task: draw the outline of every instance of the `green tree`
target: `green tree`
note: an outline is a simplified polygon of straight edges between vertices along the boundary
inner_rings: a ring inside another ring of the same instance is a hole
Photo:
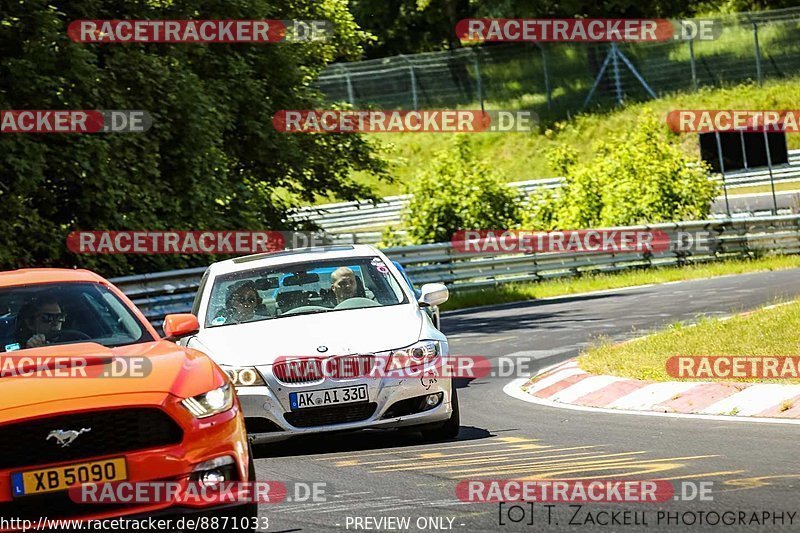
[[[418,244],[449,241],[455,231],[465,229],[504,229],[517,227],[521,219],[519,193],[513,188],[509,187],[495,174],[487,163],[475,157],[466,135],[457,135],[451,148],[439,152],[431,163],[430,167],[421,172],[408,189],[412,196],[403,213],[403,223],[408,232],[408,239],[411,243]]]
[[[788,7],[797,3],[793,0],[709,0],[699,3],[692,0],[545,0],[534,2],[527,0],[352,0],[352,10],[358,23],[378,37],[366,49],[367,56],[372,58],[458,48],[460,44],[455,37],[455,25],[460,19],[485,17],[502,18],[588,17],[599,18],[669,18],[688,17],[717,11],[730,12]]]
[[[687,156],[669,139],[671,134],[651,111],[645,111],[633,131],[617,135],[598,143],[595,157],[586,164],[578,163],[573,151],[562,147],[550,155],[553,167],[565,177],[566,182],[552,202],[543,204],[540,198],[530,202],[526,209],[525,222],[530,229],[577,229],[629,225],[704,218],[708,216],[712,201],[718,193],[716,184],[708,178],[709,169],[706,165]]]
[[[155,123],[146,134],[1,134],[0,148],[0,269],[26,265],[81,266],[97,269],[108,275],[176,268],[207,263],[209,257],[142,256],[76,256],[66,251],[65,238],[70,231],[81,229],[289,229],[286,212],[292,203],[330,193],[345,199],[369,196],[369,192],[348,178],[353,170],[385,174],[385,164],[374,156],[368,142],[359,135],[307,135],[278,133],[271,124],[276,110],[316,108],[320,98],[309,85],[331,60],[359,58],[368,35],[358,28],[344,0],[212,0],[199,3],[188,0],[91,0],[58,2],[27,0],[23,2],[3,2],[0,23],[0,109],[144,109],[152,115]],[[315,19],[332,21],[335,35],[330,42],[302,44],[85,44],[71,42],[65,29],[72,20],[120,18],[139,19]]]

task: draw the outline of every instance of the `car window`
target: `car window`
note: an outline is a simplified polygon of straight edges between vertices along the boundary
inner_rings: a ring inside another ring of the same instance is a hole
[[[275,267],[254,269],[217,277],[211,290],[205,321],[206,327],[212,327],[288,317],[302,314],[319,313],[371,307],[380,307],[408,303],[401,285],[380,257],[365,257],[349,259],[296,263]]]
[[[154,340],[140,321],[122,301],[105,286],[95,283],[55,283],[5,288],[0,291],[0,352],[11,352],[43,346],[69,344],[79,342],[93,342],[112,347]]]

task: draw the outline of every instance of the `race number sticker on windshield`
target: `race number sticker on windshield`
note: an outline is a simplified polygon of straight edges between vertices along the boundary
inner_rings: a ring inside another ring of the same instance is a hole
[[[371,260],[371,264],[375,267],[377,271],[385,275],[389,275],[389,270],[383,261],[379,258],[376,257]]]

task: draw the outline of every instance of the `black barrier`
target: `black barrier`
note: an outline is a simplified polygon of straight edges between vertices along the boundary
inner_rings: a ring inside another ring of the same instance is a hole
[[[769,164],[766,147],[769,146],[771,162],[772,166],[788,164],[788,153],[785,132],[773,132],[767,133],[767,140],[765,144],[763,132],[719,132],[720,148],[721,148],[723,169],[720,164],[720,158],[716,138],[716,132],[699,133],[700,150],[702,159],[710,165],[713,172],[730,172],[738,170],[760,167],[765,167]]]

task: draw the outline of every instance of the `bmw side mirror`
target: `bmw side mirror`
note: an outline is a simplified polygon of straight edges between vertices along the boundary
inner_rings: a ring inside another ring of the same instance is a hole
[[[423,284],[420,290],[420,295],[418,301],[421,306],[437,306],[442,304],[448,300],[449,296],[449,290],[444,284],[438,283]]]

